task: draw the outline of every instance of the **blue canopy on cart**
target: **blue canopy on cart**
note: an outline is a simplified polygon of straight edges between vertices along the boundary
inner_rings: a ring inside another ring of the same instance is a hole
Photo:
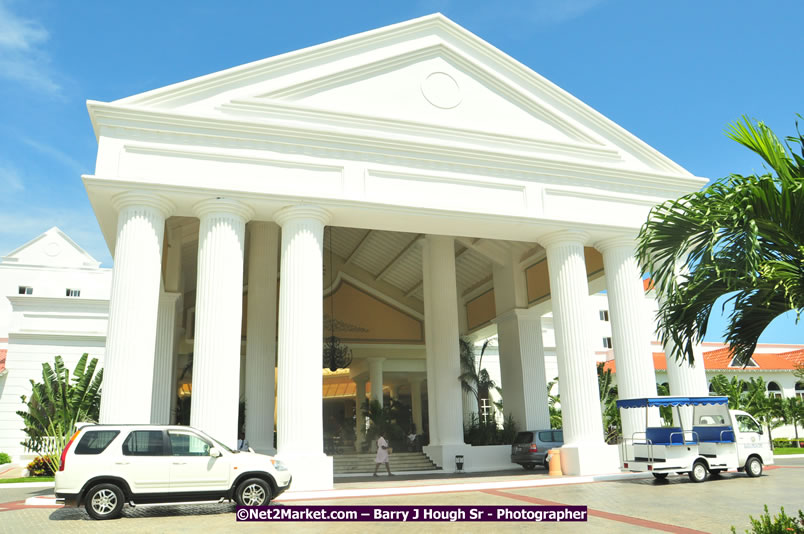
[[[618,400],[617,405],[620,409],[647,407],[684,406],[707,405],[723,405],[728,404],[728,398],[724,396],[686,397],[667,397],[639,398]]]

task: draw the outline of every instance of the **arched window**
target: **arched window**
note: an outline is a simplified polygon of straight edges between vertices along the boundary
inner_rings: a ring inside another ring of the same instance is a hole
[[[776,397],[781,398],[782,396],[781,388],[779,386],[776,382],[770,381],[767,385],[768,397]]]
[[[712,383],[710,381],[709,386],[709,388],[708,389],[710,394],[713,393],[715,393],[715,389]]]
[[[795,395],[803,400],[804,400],[804,381],[800,381],[796,383],[795,388]]]

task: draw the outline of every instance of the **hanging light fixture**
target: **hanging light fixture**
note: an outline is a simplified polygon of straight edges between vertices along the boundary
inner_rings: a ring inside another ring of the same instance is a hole
[[[324,339],[323,354],[323,367],[335,372],[340,368],[347,368],[352,362],[352,352],[349,347],[341,343],[340,339],[335,336],[334,331],[336,322],[334,314],[334,290],[330,295],[330,336]],[[330,288],[333,289],[334,279],[334,269],[332,245],[332,228],[330,225],[329,230],[329,251],[330,259],[329,263],[330,275]]]

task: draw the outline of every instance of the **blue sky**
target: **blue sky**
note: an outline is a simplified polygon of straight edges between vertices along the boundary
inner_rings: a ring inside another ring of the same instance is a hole
[[[109,101],[230,67],[438,11],[480,36],[601,112],[695,174],[715,179],[733,172],[746,174],[762,170],[762,161],[723,136],[724,126],[745,114],[767,122],[780,136],[793,134],[795,113],[804,113],[804,72],[799,47],[804,8],[802,0],[755,2],[743,0],[648,2],[641,0],[546,0],[478,1],[474,0],[297,2],[109,1],[0,0],[0,191],[0,254],[4,254],[56,224],[107,266],[112,265],[79,176],[93,172],[97,146],[85,106],[86,99]],[[760,341],[804,343],[804,325],[795,326],[791,317],[777,319]],[[714,324],[708,340],[719,340],[722,327]]]

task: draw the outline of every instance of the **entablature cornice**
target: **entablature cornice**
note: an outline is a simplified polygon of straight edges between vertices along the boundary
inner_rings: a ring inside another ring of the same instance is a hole
[[[551,183],[651,195],[659,200],[676,197],[698,189],[707,183],[707,179],[681,174],[667,174],[608,166],[597,163],[562,160],[523,151],[483,149],[477,146],[459,145],[447,140],[416,141],[407,139],[344,132],[334,127],[331,131],[278,124],[148,110],[93,102],[90,107],[99,135],[127,140],[132,147],[138,143],[175,144],[184,146],[176,152],[187,152],[186,145],[196,145],[196,152],[208,154],[210,148],[225,149],[267,150],[275,153],[302,154],[320,158],[371,162],[434,170],[446,170],[475,175],[489,175],[539,183]],[[162,150],[167,156],[171,151],[170,147],[152,147],[151,150]]]

